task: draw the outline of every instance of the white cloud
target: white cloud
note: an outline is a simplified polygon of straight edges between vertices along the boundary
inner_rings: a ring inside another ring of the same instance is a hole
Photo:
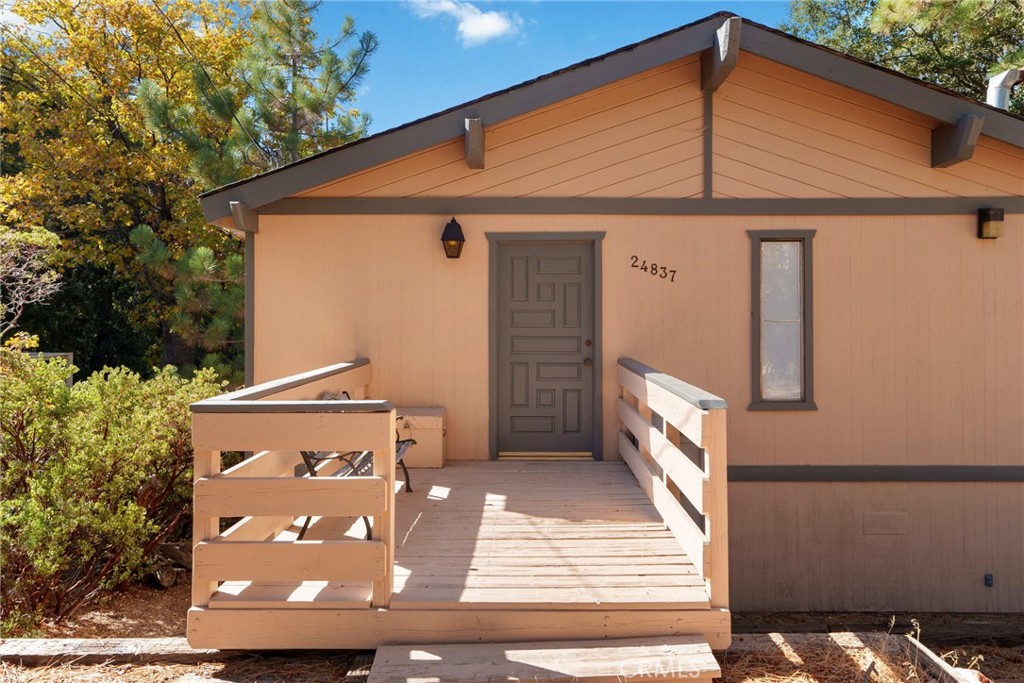
[[[439,16],[447,16],[458,20],[457,30],[464,46],[469,47],[479,45],[491,40],[518,34],[524,24],[522,19],[517,13],[493,11],[483,11],[474,4],[457,0],[416,0],[407,4],[420,18],[429,18]]]

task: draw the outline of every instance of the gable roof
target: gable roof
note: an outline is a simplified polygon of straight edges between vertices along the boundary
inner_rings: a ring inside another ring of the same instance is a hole
[[[687,25],[391,129],[325,151],[284,166],[218,188],[199,196],[206,220],[222,224],[231,220],[230,202],[241,202],[250,210],[464,135],[466,118],[479,118],[490,126],[667,63],[714,47],[715,32],[735,14],[722,11]],[[983,134],[1019,147],[1024,147],[1024,118],[965,97],[941,87],[859,59],[757,23],[743,20],[740,49],[954,125],[967,113],[984,117]]]

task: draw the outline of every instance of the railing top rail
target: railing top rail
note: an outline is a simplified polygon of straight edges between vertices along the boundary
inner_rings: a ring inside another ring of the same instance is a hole
[[[395,408],[388,400],[358,400],[354,401],[332,400],[247,401],[220,401],[209,399],[191,405],[192,413],[362,413],[387,413]]]
[[[725,409],[727,405],[725,399],[659,371],[631,358],[620,358],[617,363],[624,368],[642,377],[701,410],[720,409]]]
[[[370,361],[366,357],[340,363],[273,380],[256,385],[220,395],[200,402],[195,405],[214,403],[254,400],[262,398],[339,374],[367,365]]]

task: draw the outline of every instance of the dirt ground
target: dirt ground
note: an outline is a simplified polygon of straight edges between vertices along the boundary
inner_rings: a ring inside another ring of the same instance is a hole
[[[889,654],[886,634],[865,635],[848,633],[819,634],[759,634],[738,636],[747,647],[718,656],[723,672],[720,683],[938,683],[904,654]],[[294,652],[289,654],[239,655],[219,661],[200,664],[63,666],[28,668],[0,663],[0,681],[6,683],[241,683],[366,683],[374,653],[337,652],[323,653]],[[996,675],[998,681],[1013,680]]]
[[[826,613],[734,612],[732,621],[734,633],[786,632],[790,633],[848,631],[861,632],[890,631],[894,633],[908,633],[916,630],[915,620],[920,628],[920,640],[933,649],[938,648],[973,645],[1019,647],[1024,645],[1024,614],[952,613],[862,613],[854,612]],[[896,620],[890,630],[890,619]]]
[[[373,653],[339,652],[280,656],[243,656],[230,658],[223,662],[211,662],[193,665],[178,664],[122,665],[113,664],[84,666],[70,665],[32,668],[0,663],[0,683],[285,683],[366,683]]]
[[[733,613],[733,633],[770,633],[885,632],[914,635],[931,650],[956,667],[977,669],[999,683],[1024,683],[1024,614],[948,613],[895,614],[865,613]]]
[[[722,683],[923,683],[927,681],[907,658],[888,655],[873,642],[866,649],[835,646],[837,632],[852,631],[902,634],[914,631],[916,618],[922,642],[956,666],[978,669],[997,682],[1024,683],[1024,615],[961,614],[896,615],[890,631],[891,615],[864,613],[736,613],[732,622],[735,634],[776,634],[781,633],[834,634],[819,639],[755,651],[731,652],[719,657],[723,670]],[[27,668],[0,663],[0,683],[103,683],[113,681],[128,683],[197,683],[201,681],[229,681],[233,683],[273,683],[289,681],[300,683],[365,682],[373,653],[335,652],[231,656],[224,661],[192,665],[116,665]],[[136,585],[66,623],[43,625],[45,637],[183,637],[191,595],[187,581],[165,591]]]
[[[109,596],[104,602],[60,624],[47,623],[42,626],[43,637],[56,638],[147,637],[184,637],[186,633],[186,616],[191,604],[191,588],[188,581],[183,581],[166,590],[158,590],[142,585],[134,585],[121,592]]]

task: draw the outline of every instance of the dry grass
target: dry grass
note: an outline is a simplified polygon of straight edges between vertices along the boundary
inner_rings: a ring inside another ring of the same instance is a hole
[[[865,636],[847,633],[737,636],[736,648],[719,658],[723,671],[722,683],[929,683],[929,677],[915,671],[904,655],[889,653],[894,643],[883,635]],[[112,665],[83,666],[67,665],[32,669],[0,664],[0,679],[6,683],[94,683],[110,681],[129,683],[198,683],[205,680],[239,683],[274,683],[288,681],[299,683],[356,683],[366,681],[373,653],[298,654],[266,656],[241,655],[223,662],[189,665]]]
[[[304,654],[273,656],[240,656],[226,661],[192,665],[182,664],[151,665],[111,664],[86,666],[66,665],[34,668],[0,663],[0,682],[5,683],[148,683],[190,683],[202,681],[228,681],[235,683],[366,683],[373,653],[345,652],[326,654]]]
[[[897,623],[885,615],[851,614],[745,615],[739,619],[741,627],[805,627],[818,633],[736,635],[734,648],[719,658],[723,671],[722,683],[927,683],[931,680],[881,634],[859,637],[849,633],[821,633],[823,622],[833,629],[842,624],[863,624],[880,631],[895,626],[894,633],[905,632],[916,620],[908,616]],[[217,663],[148,665],[137,664],[73,665],[33,668],[0,663],[0,683],[94,683],[112,681],[131,683],[187,683],[205,680],[238,683],[265,683],[289,681],[312,683],[365,681],[373,654],[340,653],[295,653],[272,656],[238,655]],[[188,580],[164,592],[136,585],[64,624],[43,626],[47,637],[180,637],[185,635],[185,618],[191,599]],[[941,636],[939,645],[930,647],[954,666],[980,669],[994,680],[1024,682],[1024,640],[1012,636],[1024,629],[1024,616],[1017,619],[1003,615],[929,615],[923,619],[924,636]],[[982,643],[979,634],[1003,636]]]
[[[978,669],[994,681],[1005,682],[1024,682],[1024,641],[1021,645],[1005,647],[986,646],[980,645],[946,651],[935,648],[930,648],[953,666],[958,667]]]
[[[930,679],[910,662],[897,647],[895,640],[883,634],[867,636],[850,633],[784,635],[775,633],[750,636],[737,636],[736,646],[719,659],[723,672],[721,683],[927,683]]]

